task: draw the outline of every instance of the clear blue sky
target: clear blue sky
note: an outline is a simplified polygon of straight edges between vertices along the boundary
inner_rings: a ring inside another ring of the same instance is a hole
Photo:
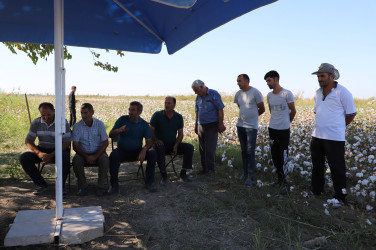
[[[193,94],[190,85],[196,79],[202,79],[207,86],[229,94],[235,93],[238,89],[236,78],[239,73],[247,73],[251,80],[250,84],[258,89],[265,95],[270,91],[263,79],[266,72],[273,69],[278,71],[281,77],[280,84],[294,93],[303,91],[305,97],[312,97],[318,85],[316,76],[310,75],[324,62],[332,63],[339,71],[341,76],[338,82],[345,86],[352,92],[354,97],[367,98],[376,96],[376,81],[374,76],[376,69],[376,0],[281,0],[251,12],[201,37],[173,55],[168,55],[165,48],[157,55],[126,52],[124,57],[120,58],[113,52],[106,55],[105,51],[101,51],[103,61],[107,61],[119,67],[119,73],[107,72],[93,66],[93,59],[88,48],[69,47],[74,59],[65,62],[66,72],[66,93],[69,93],[71,84],[77,86],[76,94],[127,95],[146,95]],[[54,94],[54,59],[52,55],[47,62],[40,60],[36,66],[24,55],[14,55],[0,43],[0,90],[8,92]]]

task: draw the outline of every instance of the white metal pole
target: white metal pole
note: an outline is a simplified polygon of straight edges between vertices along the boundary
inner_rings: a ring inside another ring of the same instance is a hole
[[[63,215],[63,208],[62,199],[63,195],[62,178],[62,136],[65,131],[63,129],[66,125],[62,126],[62,117],[66,118],[65,117],[65,107],[62,107],[62,96],[66,93],[62,91],[62,82],[63,68],[62,61],[64,57],[62,59],[63,41],[63,0],[54,0],[54,44],[55,66],[55,147],[56,179],[56,219],[62,219]]]

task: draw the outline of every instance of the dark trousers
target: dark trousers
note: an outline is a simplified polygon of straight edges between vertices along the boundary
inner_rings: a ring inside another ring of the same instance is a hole
[[[20,156],[19,160],[21,165],[24,170],[30,177],[36,186],[47,186],[47,184],[35,164],[41,163],[41,159],[34,153],[29,151],[24,153]],[[66,150],[62,152],[63,176],[63,187],[68,176],[70,169],[70,150]],[[50,153],[54,151],[54,149],[45,149],[38,147],[38,149],[45,153]]]
[[[278,130],[270,128],[269,129],[269,134],[271,149],[272,160],[274,165],[276,168],[278,177],[278,181],[280,182],[284,181],[287,174],[287,169],[286,165],[288,158],[288,148],[290,137],[290,129],[282,130]]]
[[[178,146],[177,151],[177,155],[183,155],[183,163],[182,168],[185,169],[192,169],[192,160],[193,156],[194,148],[191,144],[187,143],[180,143]],[[155,151],[156,149],[157,155],[157,162],[161,173],[165,173],[166,172],[166,168],[165,155],[167,154],[171,154],[173,149],[173,146],[168,146],[163,145],[159,146],[154,146]]]
[[[130,161],[137,161],[139,153],[140,153],[141,149],[132,151],[125,151],[117,148],[112,151],[110,155],[110,171],[111,179],[110,177],[111,186],[115,188],[119,186],[118,181],[118,177],[119,169],[121,162]],[[145,183],[150,184],[154,182],[155,167],[157,158],[157,154],[154,148],[150,148],[146,154],[146,162],[147,160]]]
[[[70,110],[70,120],[69,122],[71,128],[76,122],[76,111],[75,107],[73,108],[69,108]]]
[[[324,188],[325,180],[324,176],[326,168],[325,165],[325,156],[327,160],[330,168],[331,174],[332,179],[335,192],[334,198],[341,200],[345,200],[345,194],[343,194],[342,189],[346,187],[346,170],[345,161],[344,157],[345,153],[344,147],[345,143],[344,141],[335,141],[316,138],[312,137],[311,143],[310,147],[313,167],[312,172],[312,192],[316,195],[320,195]]]
[[[244,176],[250,178],[253,182],[254,178],[255,158],[255,150],[257,135],[258,130],[256,129],[240,127],[237,127],[238,136],[241,148],[242,161],[243,165]]]
[[[199,150],[201,158],[201,164],[204,172],[210,170],[214,171],[215,164],[216,158],[216,151],[218,136],[218,124],[219,123],[215,122],[213,123],[204,124],[200,124],[199,123],[198,128]]]

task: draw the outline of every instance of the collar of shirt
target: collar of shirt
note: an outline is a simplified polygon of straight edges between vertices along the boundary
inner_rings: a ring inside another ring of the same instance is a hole
[[[41,123],[42,123],[46,124],[47,128],[48,128],[54,125],[55,124],[55,120],[49,125],[45,122],[43,118],[41,116]]]

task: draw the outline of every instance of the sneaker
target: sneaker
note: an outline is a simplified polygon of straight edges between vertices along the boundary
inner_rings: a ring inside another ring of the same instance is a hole
[[[254,185],[254,183],[252,179],[248,178],[245,182],[245,186],[246,185],[250,187],[253,187]]]
[[[77,196],[86,196],[88,193],[88,188],[81,188],[83,189],[79,189],[77,193]]]
[[[33,194],[35,195],[39,195],[43,193],[47,190],[47,186],[45,185],[41,185],[43,186],[37,186],[34,191]]]
[[[112,186],[108,189],[107,193],[110,195],[116,194],[119,193],[119,187],[112,187]]]
[[[247,180],[248,176],[249,175],[244,175],[244,174],[240,176],[239,179],[240,181],[244,181]]]
[[[346,205],[345,204],[343,201],[339,201],[338,203],[334,203],[332,206],[332,208],[337,209],[342,207]]]
[[[184,182],[192,182],[192,178],[185,173],[183,175],[181,172],[180,177]]]
[[[146,189],[147,189],[151,192],[156,192],[157,190],[154,184],[155,183],[151,183],[149,184],[145,184]]]
[[[103,196],[107,194],[108,194],[106,189],[102,188],[98,188],[96,192],[96,195],[99,196]]]
[[[164,186],[168,185],[169,181],[167,177],[168,176],[162,176],[162,179],[160,181],[160,185]]]

